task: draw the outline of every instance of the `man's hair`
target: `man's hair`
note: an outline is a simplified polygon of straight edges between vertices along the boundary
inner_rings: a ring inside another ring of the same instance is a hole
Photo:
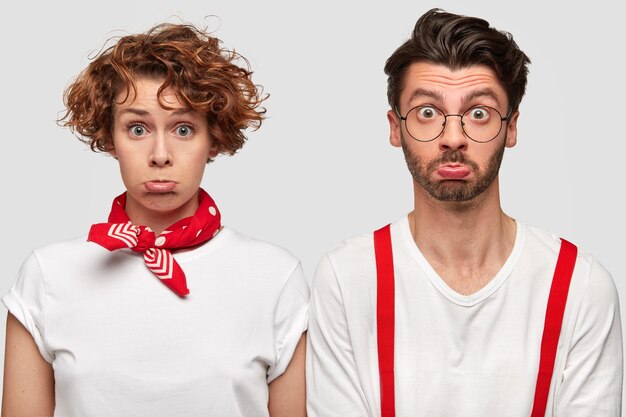
[[[510,33],[501,31],[491,27],[487,21],[482,19],[448,13],[438,9],[431,9],[419,18],[414,28],[411,38],[398,48],[387,60],[384,70],[388,78],[387,94],[389,103],[394,110],[399,110],[399,98],[404,85],[404,77],[409,66],[416,62],[427,62],[443,65],[453,70],[464,68],[475,65],[484,65],[493,70],[506,91],[511,112],[517,111],[526,89],[529,59],[519,48]]]
[[[266,97],[261,97],[261,88],[252,83],[249,63],[245,58],[235,52],[220,47],[220,40],[191,25],[181,24],[159,24],[145,33],[120,37],[115,44],[100,52],[88,66],[66,90],[64,97],[66,112],[59,122],[79,134],[82,140],[90,145],[91,149],[106,152],[114,148],[112,137],[113,113],[117,95],[125,91],[124,102],[132,91],[136,94],[136,80],[140,78],[164,80],[157,94],[161,107],[171,109],[163,101],[163,93],[166,88],[173,89],[181,103],[188,108],[206,115],[210,134],[220,153],[233,154],[242,147],[246,139],[243,130],[249,127],[258,128],[264,117],[265,109],[259,106]],[[243,61],[245,68],[238,66],[235,61]]]

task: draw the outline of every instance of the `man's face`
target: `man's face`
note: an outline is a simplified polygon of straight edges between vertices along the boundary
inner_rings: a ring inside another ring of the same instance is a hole
[[[408,167],[416,183],[433,198],[440,201],[461,202],[472,200],[489,188],[497,177],[505,147],[513,147],[516,142],[516,124],[518,113],[513,114],[493,140],[485,143],[474,142],[464,133],[458,116],[448,116],[444,131],[435,140],[428,142],[420,142],[412,138],[407,129],[406,122],[400,120],[397,114],[392,110],[387,113],[391,129],[391,145],[402,147]],[[496,109],[504,118],[508,113],[508,102],[506,93],[493,71],[487,67],[475,66],[453,71],[444,66],[422,62],[411,64],[405,75],[403,91],[400,96],[398,112],[404,117],[412,108],[419,106],[428,110],[432,106],[445,114],[460,115],[471,109],[486,106]]]

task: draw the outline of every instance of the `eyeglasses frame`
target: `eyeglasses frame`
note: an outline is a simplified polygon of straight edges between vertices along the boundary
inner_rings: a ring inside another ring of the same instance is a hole
[[[465,136],[466,136],[471,140],[477,143],[487,143],[496,139],[502,130],[502,122],[508,122],[512,112],[512,108],[510,108],[506,117],[503,117],[499,110],[493,107],[481,105],[482,106],[472,106],[462,114],[446,114],[439,108],[433,105],[418,105],[409,109],[404,117],[400,114],[397,108],[394,109],[397,116],[406,123],[408,114],[415,109],[422,107],[433,107],[444,116],[444,120],[441,131],[437,136],[429,140],[421,140],[414,137],[409,131],[407,126],[407,131],[411,137],[413,139],[419,142],[426,143],[434,141],[442,135],[447,124],[447,117],[451,116],[460,117],[461,128]],[[471,137],[465,130],[463,120],[464,115],[474,108],[484,108],[493,109],[500,117],[501,122],[499,130],[494,137],[486,141],[479,141]]]

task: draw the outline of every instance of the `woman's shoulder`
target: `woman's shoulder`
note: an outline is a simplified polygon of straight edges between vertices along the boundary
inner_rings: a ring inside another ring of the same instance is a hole
[[[84,256],[90,254],[94,254],[98,252],[98,245],[87,241],[87,235],[82,235],[82,236],[50,243],[38,247],[33,250],[33,255],[38,258],[55,259],[64,259],[68,256]]]
[[[239,250],[242,250],[256,253],[260,255],[265,255],[288,260],[297,260],[297,258],[287,249],[277,244],[261,239],[255,237],[251,237],[247,235],[230,228],[225,227],[223,231],[230,234],[231,244]]]
[[[79,237],[55,242],[36,247],[23,262],[22,269],[29,265],[34,266],[41,271],[42,274],[50,279],[58,274],[66,277],[68,273],[73,272],[80,274],[81,271],[89,271],[95,267],[106,262],[113,253],[92,242],[87,242],[87,236],[85,235]]]
[[[215,254],[217,256],[210,256],[214,261],[216,257],[222,261],[242,263],[252,267],[261,268],[281,268],[293,269],[299,263],[299,259],[291,252],[280,245],[256,238],[251,237],[247,235],[229,227],[223,227],[221,231],[210,241],[201,247],[193,251],[180,254],[177,258],[188,259]]]

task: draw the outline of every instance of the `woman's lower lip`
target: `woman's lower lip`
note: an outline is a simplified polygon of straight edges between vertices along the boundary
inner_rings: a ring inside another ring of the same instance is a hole
[[[445,179],[463,179],[471,173],[469,167],[465,166],[445,166],[441,167],[437,170],[437,174],[441,177]]]
[[[172,181],[147,181],[144,185],[149,192],[164,193],[168,192],[173,191],[176,186],[176,183]]]

